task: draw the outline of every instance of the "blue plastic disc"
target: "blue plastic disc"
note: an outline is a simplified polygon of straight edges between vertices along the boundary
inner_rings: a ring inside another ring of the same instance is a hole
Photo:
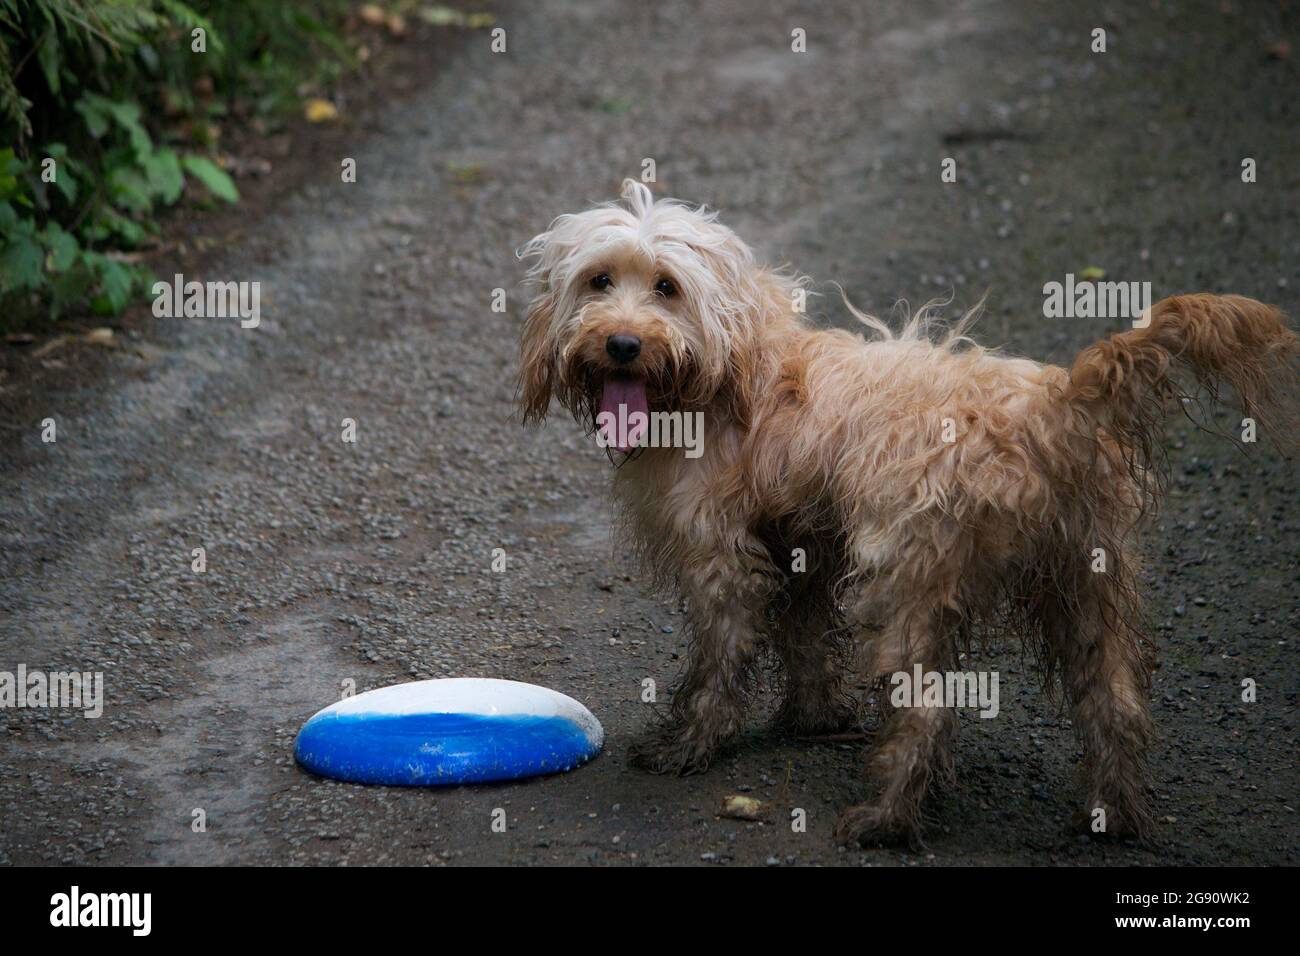
[[[458,678],[420,681],[381,688],[347,698],[319,711],[304,724],[296,740],[296,761],[314,773],[350,782],[411,786],[435,786],[514,779],[571,770],[597,754],[603,743],[603,729],[592,713],[576,700],[548,688],[514,681],[477,678]]]

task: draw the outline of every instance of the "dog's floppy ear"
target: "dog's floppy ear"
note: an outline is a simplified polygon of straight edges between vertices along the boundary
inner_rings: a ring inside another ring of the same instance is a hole
[[[552,243],[554,223],[552,229],[533,237],[516,254],[523,261],[533,260],[528,272],[529,285],[535,290],[525,316],[520,342],[520,367],[517,380],[517,398],[525,424],[545,420],[555,386],[555,345],[551,332],[560,297],[551,275],[557,250]]]
[[[520,346],[520,365],[517,394],[525,423],[543,421],[548,411],[553,391],[554,367],[550,330],[557,298],[549,288],[542,288],[530,303],[525,319]]]

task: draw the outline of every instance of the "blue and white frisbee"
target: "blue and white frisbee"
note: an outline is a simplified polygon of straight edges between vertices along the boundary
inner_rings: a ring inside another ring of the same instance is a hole
[[[434,786],[506,780],[571,770],[597,755],[603,743],[603,728],[591,712],[576,700],[548,688],[514,681],[478,678],[457,678],[419,681],[381,688],[350,697],[319,711],[304,724],[296,740],[295,757],[304,768],[321,775],[352,782],[407,786]]]

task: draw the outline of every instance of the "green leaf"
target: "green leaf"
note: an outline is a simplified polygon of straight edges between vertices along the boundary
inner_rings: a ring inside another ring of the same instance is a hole
[[[152,193],[168,205],[175,203],[183,191],[184,177],[179,159],[172,150],[163,148],[153,152],[144,159],[142,164]]]
[[[184,170],[200,181],[211,193],[219,198],[231,203],[238,202],[239,193],[231,177],[207,158],[190,154],[182,159]]]
[[[81,303],[92,288],[93,274],[86,264],[83,256],[79,258],[74,268],[51,276],[49,285],[51,317],[57,319],[68,307]]]
[[[12,148],[0,149],[0,198],[7,198],[16,194],[19,187],[17,175],[22,172],[24,165],[21,160],[17,159]]]
[[[96,240],[107,240],[114,235],[120,238],[121,244],[129,248],[138,247],[147,237],[148,233],[146,229],[138,223],[110,209],[105,210],[100,222],[96,223]]]
[[[87,94],[75,104],[74,109],[82,116],[91,137],[98,140],[103,137],[110,127],[110,117],[98,101],[103,100],[103,97],[96,97],[92,94]]]
[[[138,125],[140,121],[141,109],[138,103],[122,100],[112,100],[98,94],[90,93],[86,96],[98,101],[102,107],[117,123],[125,128]]]
[[[63,230],[58,223],[51,222],[45,228],[44,239],[47,252],[45,263],[47,269],[52,272],[63,272],[70,268],[76,261],[81,250],[75,236]]]
[[[11,241],[18,236],[22,236],[34,241],[37,235],[37,231],[35,221],[31,218],[19,216],[15,218],[10,227],[11,235],[6,238]]]
[[[135,278],[135,274],[128,266],[99,255],[95,262],[100,281],[99,286],[101,293],[92,303],[95,309],[102,314],[107,306],[107,311],[115,314],[121,311],[129,301]]]
[[[136,212],[146,212],[150,210],[153,203],[148,181],[142,173],[135,168],[119,166],[109,172],[106,180],[113,203],[122,208]]]
[[[52,27],[45,32],[36,50],[37,59],[50,91],[56,97],[60,94],[59,55],[57,33]]]
[[[152,148],[152,140],[140,121],[141,109],[139,103],[123,100],[113,100],[96,93],[88,93],[77,103],[76,108],[86,120],[88,129],[94,138],[99,139],[108,131],[110,121],[126,132],[132,149],[138,158],[147,155]]]
[[[63,196],[67,204],[71,206],[75,203],[78,192],[77,182],[68,168],[60,162],[54,185]]]
[[[100,269],[100,288],[104,293],[113,312],[121,312],[131,297],[131,288],[134,284],[134,275],[123,263],[116,263],[111,259],[104,259]]]
[[[40,286],[42,279],[42,268],[44,256],[39,245],[27,236],[19,234],[10,237],[4,249],[0,253],[0,278],[6,289],[34,289]]]

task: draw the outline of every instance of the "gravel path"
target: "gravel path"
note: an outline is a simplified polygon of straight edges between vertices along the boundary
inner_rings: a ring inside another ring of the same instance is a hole
[[[1152,281],[1155,296],[1209,288],[1266,298],[1297,313],[1296,60],[1267,58],[1267,44],[1295,28],[1267,9],[1227,16],[1215,4],[1113,5],[1109,14],[1010,0],[865,4],[836,0],[805,14],[773,1],[699,14],[694,3],[532,3],[499,9],[509,52],[490,54],[486,33],[472,33],[436,84],[381,119],[357,151],[359,182],[340,184],[337,156],[213,264],[206,278],[262,282],[262,326],[244,331],[236,320],[164,320],[116,358],[107,380],[48,396],[48,412],[7,437],[0,490],[0,669],[103,670],[109,704],[98,721],[55,710],[0,710],[0,863],[770,863],[923,864],[1296,863],[1297,467],[1260,443],[1244,455],[1225,442],[1173,422],[1171,496],[1149,540],[1150,609],[1163,657],[1153,694],[1161,736],[1151,762],[1160,844],[1095,846],[1068,833],[1078,748],[1012,643],[988,647],[979,665],[1001,671],[1001,719],[962,719],[955,787],[933,798],[927,851],[838,851],[830,836],[837,810],[859,797],[861,744],[787,741],[755,729],[702,778],[656,779],[625,767],[625,746],[649,717],[641,681],[671,685],[685,644],[678,607],[652,594],[610,532],[606,460],[562,416],[540,431],[520,428],[512,405],[514,353],[522,300],[514,249],[557,214],[615,196],[618,181],[654,157],[662,192],[708,203],[769,259],[791,262],[817,279],[826,322],[845,322],[831,279],[869,310],[952,291],[961,306],[991,290],[982,341],[1061,362],[1114,325],[1042,318],[1042,284],[1094,265],[1116,278]],[[419,677],[499,676],[547,684],[587,702],[607,728],[606,752],[583,771],[524,784],[434,791],[361,788],[311,778],[291,760],[296,728],[351,680],[359,690]],[[776,808],[768,824],[716,818],[722,795],[748,791]],[[1088,52],[1094,26],[1108,29],[1109,53]],[[1257,158],[1259,182],[1240,183],[1241,157]],[[808,811],[806,834],[783,823],[793,806]],[[957,159],[958,183],[940,184],[939,161]],[[58,443],[41,443],[38,420],[56,418]],[[790,53],[791,28],[807,30],[808,53]],[[191,548],[207,549],[207,573],[191,572]],[[507,809],[508,832],[490,832],[493,808]],[[1257,681],[1258,703],[1241,703],[1240,682]],[[493,289],[507,289],[507,312],[490,311]],[[506,550],[508,571],[491,573],[492,549]],[[356,420],[356,444],[341,441],[342,419]]]

